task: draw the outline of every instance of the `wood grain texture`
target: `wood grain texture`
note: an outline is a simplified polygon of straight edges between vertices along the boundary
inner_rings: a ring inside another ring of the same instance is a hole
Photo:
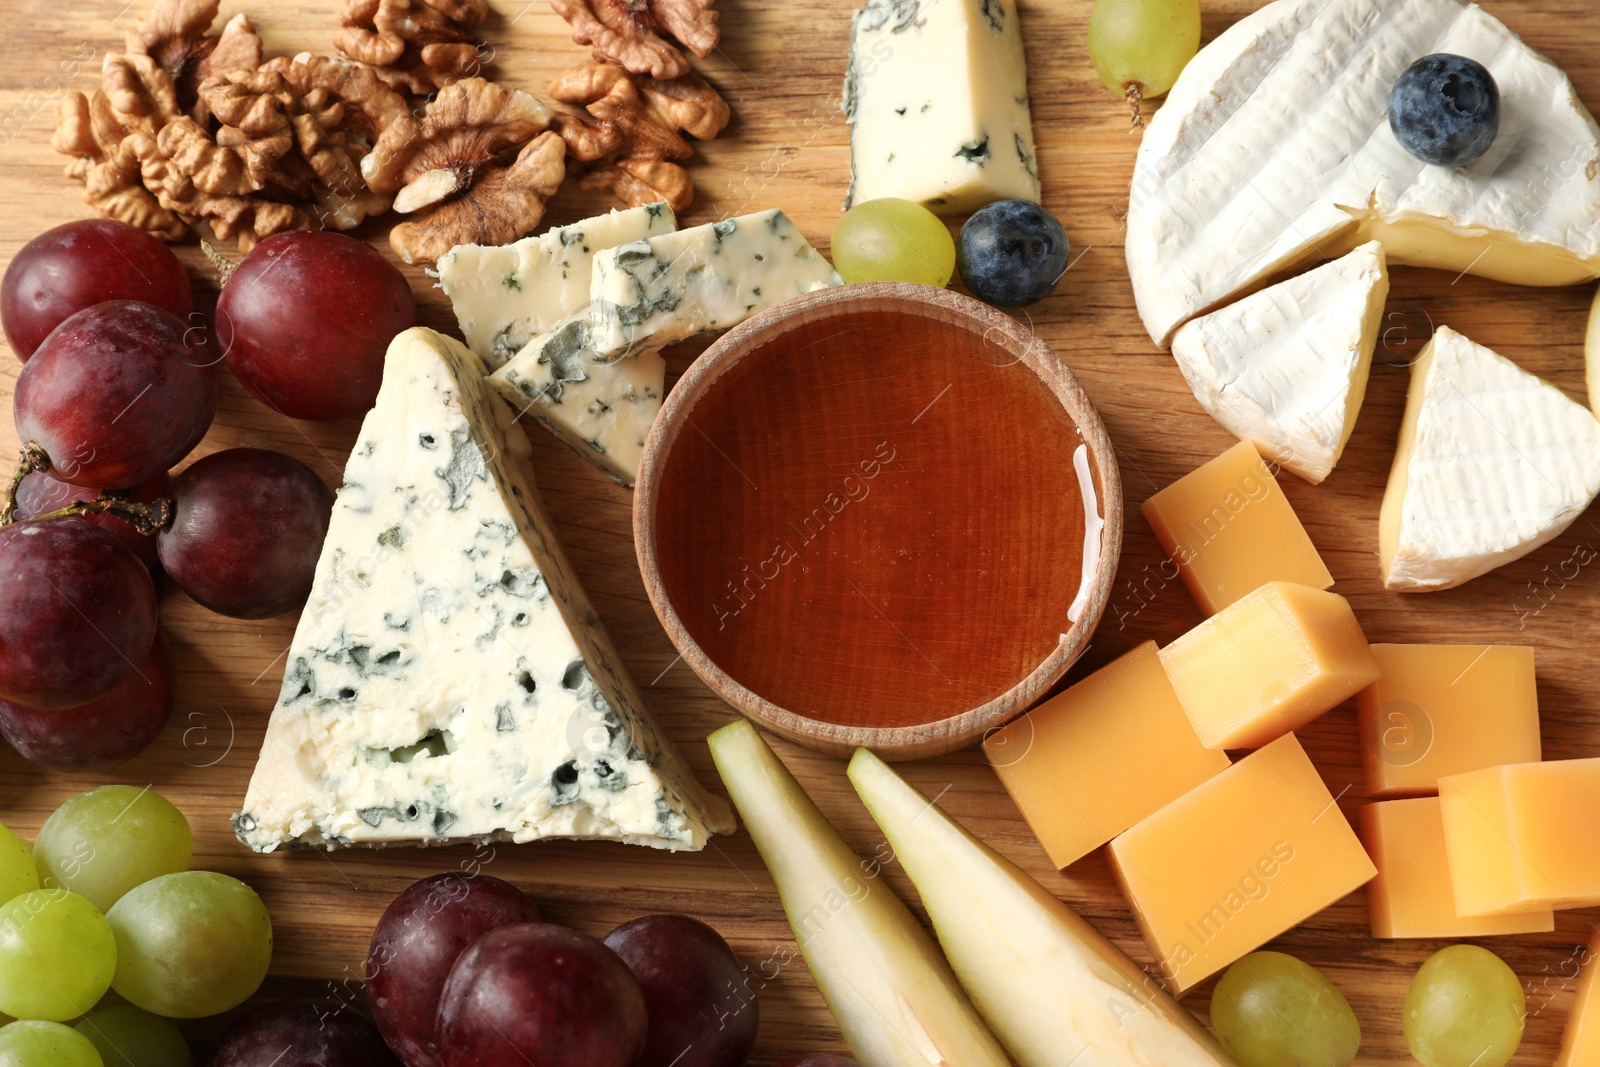
[[[276,921],[277,947],[270,991],[349,995],[373,924],[392,895],[422,874],[475,864],[526,887],[552,917],[597,934],[630,917],[656,910],[684,910],[718,926],[758,977],[763,1017],[759,1065],[805,1049],[844,1049],[805,968],[787,960],[794,946],[771,883],[746,835],[735,835],[692,857],[603,844],[254,856],[237,844],[225,821],[241,800],[279,680],[293,618],[247,623],[215,617],[169,588],[162,609],[181,667],[177,712],[168,730],[140,760],[106,775],[48,774],[0,752],[0,818],[28,838],[65,796],[107,780],[154,786],[184,808],[197,828],[195,864],[242,876],[259,888]],[[1581,397],[1581,346],[1592,288],[1532,289],[1398,268],[1366,404],[1342,464],[1320,488],[1285,477],[1284,488],[1373,641],[1517,642],[1536,645],[1546,756],[1600,756],[1600,696],[1594,691],[1591,644],[1600,633],[1600,579],[1578,561],[1595,558],[1600,522],[1593,511],[1553,544],[1460,590],[1414,597],[1382,592],[1376,572],[1377,513],[1403,408],[1406,368],[1437,323],[1447,323]],[[1233,442],[1201,411],[1169,357],[1154,348],[1136,318],[1120,245],[1134,150],[1123,105],[1094,79],[1084,40],[1089,0],[1023,0],[1045,203],[1064,220],[1079,255],[1057,295],[1020,316],[1067,360],[1102,413],[1117,449],[1129,508]],[[723,45],[701,68],[726,92],[737,117],[723,138],[703,148],[689,224],[778,205],[824,250],[849,174],[847,130],[838,111],[851,1],[721,0]],[[12,3],[0,6],[0,262],[41,229],[86,213],[47,142],[63,87],[87,88],[138,12],[118,0]],[[630,538],[630,495],[537,427],[530,427],[541,488],[582,579],[651,705],[703,777],[714,780],[703,737],[734,714],[680,662],[646,601]],[[992,845],[1019,862],[1141,962],[1153,961],[1098,854],[1058,875],[979,756],[967,751],[908,766],[907,776]],[[1359,892],[1274,943],[1322,968],[1348,994],[1365,1030],[1362,1064],[1407,1064],[1399,1012],[1412,972],[1439,944],[1370,940]],[[1134,517],[1106,616],[1075,677],[1147,639],[1167,642],[1201,620],[1181,585],[1162,580],[1155,536]],[[1549,1064],[1573,993],[1574,947],[1590,934],[1593,911],[1561,913],[1555,933],[1492,942],[1529,985],[1531,1018],[1516,1064]],[[357,424],[294,424],[268,411],[230,380],[205,451],[246,444],[287,450],[336,485]],[[503,80],[541,93],[550,75],[584,55],[541,0],[496,0],[487,30]],[[1490,0],[1489,9],[1570,73],[1582,97],[1600,106],[1600,53],[1594,49],[1592,0]],[[326,50],[334,23],[332,0],[226,0],[224,14],[247,8],[275,53]],[[882,840],[845,780],[841,761],[777,745],[847,840],[866,854]],[[1353,712],[1347,705],[1302,731],[1303,740],[1348,815],[1361,801]],[[453,328],[447,305],[419,269],[408,268],[427,326]],[[1259,4],[1254,0],[1203,0],[1207,40]],[[548,222],[564,223],[606,207],[606,198],[570,191],[556,198]],[[672,348],[668,368],[676,376],[704,345]],[[0,394],[9,397],[19,365],[0,357]],[[207,268],[194,246],[179,250],[198,280]],[[1210,983],[1186,999],[1203,1014]],[[910,890],[900,870],[884,874],[896,891]],[[7,421],[0,448],[15,444]]]
[[[1044,698],[1086,647],[1110,597],[1122,531],[1121,489],[1113,450],[1102,421],[1069,369],[1038,337],[1001,312],[962,294],[903,282],[814,291],[736,327],[702,355],[673,389],[645,448],[634,504],[634,539],[647,593],[672,642],[716,694],[779,735],[842,758],[864,745],[891,759],[918,759],[966,748]],[[1081,450],[1094,499],[1094,559],[1085,560],[1090,529],[1077,461]]]

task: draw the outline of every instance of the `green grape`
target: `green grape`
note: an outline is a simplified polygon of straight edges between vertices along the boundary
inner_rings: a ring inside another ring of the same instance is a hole
[[[832,250],[836,268],[845,282],[900,281],[943,287],[949,283],[957,261],[954,241],[944,222],[922,205],[898,198],[882,198],[855,205],[838,220],[832,234]]]
[[[59,1021],[74,1018],[87,1012],[106,993],[116,966],[116,946],[106,918],[85,898],[60,888],[30,891],[0,906],[0,1011],[21,1019]]]
[[[57,1022],[37,1021],[17,1021],[0,1027],[0,1067],[106,1067],[92,1041],[73,1029]]]
[[[4,826],[0,824],[0,903],[4,903],[23,893],[40,888],[39,878],[27,844]]]
[[[1514,1056],[1522,1038],[1527,1003],[1521,983],[1511,968],[1492,952],[1474,945],[1458,944],[1439,951],[1421,966],[1404,1001],[1404,1031],[1411,1054],[1425,1067],[1502,1067]]]
[[[98,1050],[106,1067],[193,1067],[192,1053],[182,1035],[169,1021],[130,1005],[119,1005],[94,1011],[76,1025],[76,1030],[88,1038]]]
[[[1096,0],[1089,19],[1089,49],[1096,71],[1106,86],[1119,94],[1128,95],[1136,110],[1138,99],[1158,97],[1169,90],[1198,49],[1201,32],[1199,0]]]
[[[125,893],[150,878],[187,869],[192,853],[192,831],[182,812],[154,791],[131,786],[114,785],[97,788],[70,798],[51,815],[40,830],[34,848],[34,861],[44,885],[69,889],[84,896],[105,912]]]
[[[117,961],[114,989],[129,1002],[148,1011],[172,1018],[195,1018],[224,1012],[243,1002],[262,984],[271,958],[272,936],[269,916],[259,897],[249,886],[223,874],[201,871],[188,871],[160,876],[131,889],[107,914],[116,939]]]
[[[1290,955],[1274,952],[1258,952],[1245,956],[1230,967],[1213,992],[1210,1009],[1212,1026],[1219,1041],[1240,1067],[1292,1067],[1314,1064],[1320,1067],[1347,1067],[1354,1059],[1362,1039],[1359,1024],[1347,1000],[1319,971]]]

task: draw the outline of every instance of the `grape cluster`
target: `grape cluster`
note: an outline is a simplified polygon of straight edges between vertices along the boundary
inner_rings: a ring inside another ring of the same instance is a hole
[[[0,826],[0,1012],[17,1019],[0,1028],[0,1063],[93,1067],[115,1064],[190,1067],[189,1047],[169,1019],[198,1017],[230,1010],[252,995],[265,977],[272,950],[271,924],[260,898],[245,884],[223,874],[188,870],[193,838],[188,821],[171,803],[149,789],[107,785],[69,799],[45,821],[32,849]],[[110,990],[127,1003],[102,1004]]]
[[[249,447],[216,452],[169,476],[202,442],[218,409],[219,364],[225,360],[248,390],[290,417],[327,418],[360,414],[376,397],[384,350],[396,332],[410,325],[416,314],[404,276],[368,245],[334,233],[297,233],[263,242],[232,272],[217,306],[224,351],[218,356],[182,265],[166,246],[122,222],[92,220],[56,227],[24,246],[0,281],[0,324],[23,366],[14,391],[14,418],[24,448],[21,466],[0,503],[0,734],[29,760],[55,768],[105,767],[127,760],[151,744],[171,714],[175,673],[171,650],[159,634],[157,584],[163,574],[199,604],[221,614],[253,620],[294,610],[309,596],[334,497],[316,473],[290,456]]]

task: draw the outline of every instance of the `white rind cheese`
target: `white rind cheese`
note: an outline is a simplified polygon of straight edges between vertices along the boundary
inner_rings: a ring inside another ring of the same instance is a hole
[[[602,838],[677,850],[700,849],[712,833],[732,829],[727,807],[696,784],[681,757],[656,728],[564,556],[526,470],[527,442],[505,404],[488,388],[480,360],[458,342],[420,327],[399,334],[388,351],[381,391],[352,452],[310,596],[287,654],[284,681],[235,830],[249,847],[433,844],[496,839]]]
[[[673,231],[677,222],[669,205],[661,203],[610,212],[501,246],[458,245],[437,262],[439,286],[451,302],[466,343],[492,370],[499,367],[536,336],[553,328],[563,319],[588,304],[593,258],[599,251]]]
[[[1402,591],[1451,588],[1522,556],[1559,535],[1587,508],[1600,489],[1600,420],[1560,390],[1447,327],[1440,327],[1413,367],[1401,435],[1380,515],[1380,564],[1385,587]]]
[[[590,323],[586,309],[559,324],[554,330],[531,341],[515,360],[489,379],[520,414],[530,413],[555,434],[624,485],[632,486],[637,478],[644,442],[662,405],[665,389],[665,362],[657,347],[634,349],[621,356],[601,356],[589,345]]]
[[[1173,336],[1172,353],[1201,406],[1229,431],[1255,444],[1262,454],[1315,485],[1333,470],[1352,432],[1363,399],[1389,286],[1383,249],[1371,241],[1343,257],[1236,302],[1215,313],[1190,321]]]
[[[842,284],[842,279],[779,209],[769,209],[608,249],[595,256],[590,290],[591,346],[602,357],[617,355],[647,343],[660,347],[709,331],[725,330],[784,301],[818,289]]]
[[[851,123],[852,184],[846,205],[895,196],[923,204],[938,213],[963,214],[1003,197],[1040,200],[1020,19],[1013,0],[871,0],[854,16],[850,59],[845,85],[845,109]]]
[[[1130,195],[1126,254],[1140,314],[1152,338],[1165,347],[1179,325],[1311,260],[1339,254],[1371,238],[1383,243],[1391,263],[1433,267],[1523,284],[1568,285],[1600,275],[1600,131],[1563,73],[1484,10],[1452,0],[1277,0],[1230,27],[1188,65],[1143,136]],[[1488,66],[1503,97],[1498,138],[1485,156],[1463,169],[1424,165],[1400,146],[1387,125],[1387,98],[1397,76],[1413,61],[1434,51],[1463,54]]]

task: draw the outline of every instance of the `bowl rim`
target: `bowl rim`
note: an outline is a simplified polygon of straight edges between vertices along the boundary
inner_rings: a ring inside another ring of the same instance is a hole
[[[975,299],[949,290],[902,282],[877,282],[828,287],[787,301],[732,328],[697,358],[669,393],[647,437],[636,482],[633,517],[636,552],[649,602],[681,657],[716,695],[762,726],[805,747],[839,756],[863,746],[889,758],[923,758],[970,746],[1040,702],[1087,648],[1106,608],[1115,579],[1123,538],[1123,496],[1115,452],[1101,417],[1071,370],[1046,342],[1008,314]],[[721,668],[692,636],[669,598],[661,575],[655,526],[662,473],[677,437],[697,405],[727,372],[798,327],[844,315],[864,312],[890,312],[934,318],[966,329],[997,345],[1036,374],[1066,411],[1087,449],[1098,491],[1102,522],[1100,559],[1084,612],[1050,654],[1007,690],[980,705],[928,723],[891,727],[849,726],[821,721],[782,707],[744,686]]]

